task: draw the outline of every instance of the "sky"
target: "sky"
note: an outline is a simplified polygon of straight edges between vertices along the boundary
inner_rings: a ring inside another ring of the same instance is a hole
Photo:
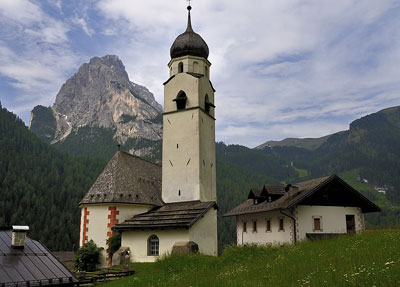
[[[254,0],[250,1],[228,0],[192,0],[192,28],[204,38],[210,48],[210,76],[215,88],[216,122],[216,141],[253,147],[269,140],[281,140],[288,137],[318,137],[348,129],[349,123],[362,116],[393,106],[400,105],[400,0]],[[2,106],[15,113],[29,125],[30,111],[37,105],[51,106],[62,84],[77,71],[80,65],[89,61],[91,57],[115,54],[121,59],[125,66],[131,81],[145,86],[152,92],[159,103],[163,104],[163,84],[168,78],[169,49],[175,38],[185,30],[187,19],[186,0],[165,1],[156,0],[0,0],[0,101]]]

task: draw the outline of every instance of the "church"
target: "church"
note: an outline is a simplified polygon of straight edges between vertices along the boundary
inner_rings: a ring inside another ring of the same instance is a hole
[[[217,256],[217,217],[216,184],[215,131],[215,120],[214,89],[210,80],[210,63],[207,59],[209,54],[208,46],[201,36],[193,31],[190,12],[192,6],[188,6],[188,21],[186,31],[177,37],[170,49],[169,78],[164,84],[163,140],[162,147],[162,166],[150,162],[119,150],[113,157],[79,204],[81,209],[80,246],[84,245],[88,240],[92,240],[100,247],[104,248],[102,266],[110,265],[111,261],[107,254],[107,241],[116,232],[121,232],[121,246],[130,248],[132,262],[153,262],[161,255],[171,253],[174,245],[195,244],[200,253]]]

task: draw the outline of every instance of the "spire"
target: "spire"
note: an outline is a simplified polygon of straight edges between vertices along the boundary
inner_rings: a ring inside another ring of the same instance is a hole
[[[175,40],[171,47],[170,51],[171,59],[187,55],[202,57],[206,59],[209,54],[209,50],[206,42],[202,39],[200,35],[194,32],[191,23],[191,10],[192,8],[189,1],[189,5],[187,6],[188,14],[188,21],[186,31],[178,36]]]
[[[190,6],[191,5],[187,6],[188,14],[188,21],[187,28],[185,32],[193,32],[192,26],[191,23],[191,17],[190,10],[193,8]]]

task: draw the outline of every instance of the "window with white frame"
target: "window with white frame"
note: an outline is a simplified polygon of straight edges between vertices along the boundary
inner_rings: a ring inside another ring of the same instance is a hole
[[[153,235],[149,237],[148,244],[148,255],[151,256],[158,256],[159,254],[159,238],[155,235]]]

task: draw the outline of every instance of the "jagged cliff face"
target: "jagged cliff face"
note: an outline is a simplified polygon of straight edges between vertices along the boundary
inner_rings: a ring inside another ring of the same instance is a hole
[[[145,155],[151,152],[152,142],[160,141],[162,137],[162,106],[156,102],[152,93],[146,88],[130,81],[123,64],[117,56],[108,55],[101,58],[97,57],[92,58],[89,63],[85,63],[79,68],[78,72],[64,83],[56,97],[54,105],[49,108],[55,120],[55,124],[49,125],[49,112],[44,112],[44,107],[35,107],[31,114],[30,129],[46,141],[55,144],[64,142],[72,135],[76,138],[77,134],[82,133],[82,127],[87,132],[87,128],[113,130],[113,142],[124,145],[133,139],[140,140],[145,140],[147,144],[140,143],[140,147],[126,146],[129,151],[139,155]]]

